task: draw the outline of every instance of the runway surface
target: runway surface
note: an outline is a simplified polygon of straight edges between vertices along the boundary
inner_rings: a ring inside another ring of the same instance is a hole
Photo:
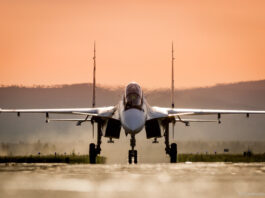
[[[70,197],[81,198],[85,197],[102,198],[111,197],[115,198],[124,197],[134,198],[139,197],[148,198],[165,197],[165,198],[176,197],[265,197],[265,163],[238,164],[224,163],[180,163],[178,164],[149,164],[127,165],[77,165],[55,164],[0,164],[0,197],[24,197],[31,198],[36,197],[40,198],[45,197],[62,197],[66,198]]]

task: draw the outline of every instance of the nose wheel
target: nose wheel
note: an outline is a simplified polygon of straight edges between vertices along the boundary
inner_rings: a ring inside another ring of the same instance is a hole
[[[136,163],[137,165],[137,150],[129,150],[128,159],[129,164],[132,164],[133,161],[135,165]]]
[[[135,165],[136,164],[137,164],[138,161],[137,156],[137,150],[134,150],[134,148],[136,144],[136,142],[135,135],[131,135],[130,145],[132,148],[133,149],[129,150],[128,155],[128,160],[129,164],[132,164],[133,161]]]

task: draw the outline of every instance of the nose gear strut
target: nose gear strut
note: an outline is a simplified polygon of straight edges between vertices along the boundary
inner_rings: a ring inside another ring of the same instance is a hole
[[[129,164],[132,164],[133,159],[132,161],[133,158],[134,160],[134,164],[137,164],[137,150],[134,150],[135,145],[136,147],[136,142],[135,135],[132,134],[131,137],[130,141],[130,145],[132,148],[133,149],[129,150],[128,155],[128,160]]]

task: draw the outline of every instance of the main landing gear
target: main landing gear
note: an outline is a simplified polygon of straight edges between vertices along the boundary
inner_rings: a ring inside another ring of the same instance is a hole
[[[165,147],[166,155],[167,153],[170,157],[170,162],[172,163],[176,163],[177,161],[177,145],[176,143],[172,143],[170,146],[169,141],[169,125],[167,124],[165,128],[165,134],[164,132],[165,141],[166,149]]]
[[[134,164],[137,164],[137,150],[134,150],[134,148],[136,144],[136,142],[135,135],[131,135],[130,144],[130,145],[132,148],[133,149],[129,150],[128,155],[128,160],[129,164],[132,164],[134,158]]]
[[[90,163],[95,165],[97,156],[99,155],[101,151],[101,147],[102,131],[102,124],[99,120],[99,122],[97,122],[97,144],[91,143],[89,149],[89,155]],[[176,143],[172,143],[170,146],[169,139],[169,125],[167,124],[164,131],[165,142],[166,148],[165,146],[166,155],[167,153],[170,157],[170,162],[172,163],[176,163],[177,161],[177,145]],[[128,160],[129,164],[132,164],[134,161],[134,164],[137,164],[138,160],[137,155],[137,150],[135,150],[136,142],[135,135],[132,134],[131,137],[130,142],[131,150],[129,150],[128,155]]]
[[[101,122],[98,122],[97,125],[97,145],[96,145],[93,143],[90,144],[89,151],[89,156],[90,164],[96,164],[96,160],[98,154],[99,155],[101,151],[101,141],[102,143],[101,139],[103,134],[102,133],[102,126]]]

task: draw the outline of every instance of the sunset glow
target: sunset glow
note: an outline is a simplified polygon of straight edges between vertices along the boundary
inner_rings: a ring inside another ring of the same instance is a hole
[[[96,41],[97,49],[97,80],[99,84],[111,86],[124,85],[131,81],[135,81],[144,87],[151,88],[170,87],[171,44],[173,40],[175,48],[175,88],[206,86],[222,83],[265,79],[265,1],[230,0],[218,1],[209,0],[193,1],[173,1],[169,0],[143,1],[138,0],[132,1],[114,0],[116,1],[54,0],[39,1],[31,0],[14,0],[10,1],[0,1],[0,85],[48,85],[92,82],[93,56],[93,42]]]

